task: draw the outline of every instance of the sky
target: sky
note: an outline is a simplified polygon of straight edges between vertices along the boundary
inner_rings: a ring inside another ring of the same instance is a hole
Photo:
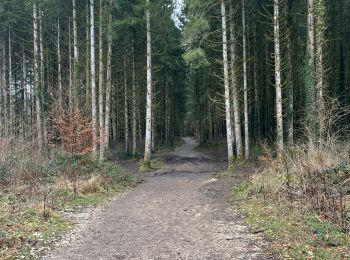
[[[179,22],[178,15],[182,14],[181,13],[181,12],[183,5],[184,0],[173,0],[175,4],[175,11],[173,15],[173,20],[174,20],[176,25],[178,26],[176,27],[180,27],[181,25],[180,20]]]

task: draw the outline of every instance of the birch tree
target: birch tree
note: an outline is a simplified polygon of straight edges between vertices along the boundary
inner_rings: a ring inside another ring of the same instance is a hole
[[[222,0],[221,3],[222,26],[222,32],[223,54],[224,76],[225,99],[225,108],[227,137],[228,155],[229,164],[231,164],[233,159],[233,148],[232,129],[231,118],[230,97],[229,74],[228,65],[227,42],[227,36],[226,15],[225,4],[224,0]]]
[[[104,132],[105,134],[104,127],[104,110],[103,106],[104,106],[103,102],[104,94],[104,75],[103,50],[104,46],[103,45],[103,0],[100,0],[99,21],[99,74],[99,128],[100,138],[103,138]],[[102,146],[100,149],[100,158],[102,161],[104,152]]]
[[[277,148],[280,153],[283,149],[283,124],[282,101],[282,94],[281,71],[281,64],[280,41],[280,37],[279,8],[279,0],[274,0],[274,49],[275,71],[275,77],[276,99],[276,119],[277,123],[276,132],[276,138]]]
[[[94,10],[94,0],[90,0],[90,59],[91,81],[91,97],[92,103],[91,101],[92,107],[91,106],[92,118],[93,140],[93,155],[96,156],[97,154],[97,141],[98,137],[97,130],[97,119],[96,98],[96,79],[95,58],[95,31]]]
[[[79,59],[78,40],[78,36],[77,19],[76,4],[76,0],[72,0],[72,12],[73,32],[73,56],[74,54],[73,61],[73,76],[72,83],[74,91],[74,106],[77,108],[79,104],[79,94],[78,96],[80,86],[79,81]]]
[[[61,39],[60,32],[60,21],[58,17],[57,24],[57,54],[58,72],[57,70],[58,76],[58,87],[59,105],[59,109],[62,110],[63,106],[63,102],[62,97],[63,93],[62,82],[62,64],[61,59],[62,61],[61,54],[61,48],[60,37]]]
[[[107,68],[106,89],[105,110],[105,121],[104,125],[105,135],[104,133],[105,140],[103,144],[102,145],[102,153],[106,152],[104,151],[109,148],[110,132],[110,124],[111,100],[112,78],[112,27],[112,12],[110,9],[109,13],[108,37],[108,41],[107,60]],[[109,1],[110,8],[112,7],[112,0]],[[102,155],[103,158],[103,154]]]
[[[236,151],[236,155],[238,159],[242,159],[242,148],[241,125],[241,113],[239,103],[237,87],[236,63],[236,43],[234,19],[233,6],[232,1],[229,2],[230,22],[230,36],[231,41],[230,45],[231,63],[231,73],[232,95],[233,102],[234,124],[235,131]]]
[[[127,70],[126,61],[126,54],[124,54],[124,58],[123,62],[124,66],[124,106],[124,131],[125,153],[128,153],[129,151],[129,112],[128,105],[129,107],[128,94]]]
[[[316,43],[316,57],[315,61],[316,77],[316,102],[318,114],[319,134],[319,141],[322,142],[325,132],[325,115],[324,94],[324,88],[325,83],[324,79],[325,75],[324,68],[324,52],[323,48],[324,48],[325,37],[324,33],[325,29],[325,5],[324,0],[316,0],[316,33],[315,41]]]
[[[245,140],[245,159],[248,160],[250,151],[249,130],[248,99],[248,87],[247,62],[247,53],[246,32],[246,15],[245,4],[245,0],[242,0],[242,19],[243,47],[243,80],[244,102],[244,130],[245,136],[244,134]]]
[[[152,83],[152,59],[151,24],[151,18],[150,7],[149,5],[151,1],[147,0],[146,16],[147,32],[147,90],[146,113],[146,125],[145,144],[144,163],[148,166],[150,166],[151,153],[152,147],[152,98],[153,94]]]
[[[136,157],[137,151],[137,105],[136,101],[137,97],[136,88],[136,80],[135,61],[135,45],[134,34],[133,32],[132,45],[132,145],[133,149],[132,150],[133,157]]]
[[[306,99],[306,104],[307,124],[310,132],[315,132],[315,127],[314,123],[315,119],[315,102],[314,98],[315,94],[315,72],[314,74],[315,66],[315,48],[314,15],[314,0],[307,0],[307,58],[305,72],[305,77]]]
[[[41,116],[41,108],[40,99],[41,101],[40,92],[40,81],[39,60],[39,49],[38,28],[38,12],[36,3],[34,3],[33,6],[33,25],[34,47],[34,83],[36,102],[35,100],[36,116],[36,121],[37,141],[38,147],[41,152],[43,148],[43,138]]]

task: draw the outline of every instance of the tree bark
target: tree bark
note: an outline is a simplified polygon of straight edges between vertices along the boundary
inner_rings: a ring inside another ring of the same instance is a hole
[[[243,37],[243,74],[244,94],[244,130],[245,136],[244,134],[245,140],[245,159],[248,160],[249,158],[250,146],[249,148],[250,143],[249,138],[249,127],[248,106],[248,99],[247,72],[247,54],[246,33],[246,27],[245,0],[242,0],[242,17]]]
[[[38,28],[38,13],[36,4],[34,2],[33,7],[33,23],[34,45],[34,75],[35,97],[36,119],[37,141],[39,151],[42,151],[43,146],[42,125],[41,119],[40,88],[40,83],[39,58],[39,49]]]
[[[108,37],[108,41],[107,62],[107,70],[106,87],[106,91],[105,112],[105,142],[104,142],[102,151],[104,152],[109,148],[110,132],[110,121],[111,103],[111,99],[112,77],[112,67],[111,63],[112,59],[112,32],[111,28],[112,24],[112,14],[110,10],[109,13],[109,18]],[[110,0],[110,9],[112,5],[112,0]]]
[[[146,10],[147,33],[147,88],[146,121],[146,125],[145,144],[144,163],[149,164],[150,164],[152,144],[152,88],[152,54],[151,31],[151,15],[149,5]],[[147,0],[148,5],[149,4],[149,0]]]
[[[23,138],[26,139],[27,135],[28,126],[27,121],[28,123],[28,117],[27,98],[27,74],[26,57],[24,47],[21,48],[23,48],[22,59],[22,93],[23,103],[23,107],[22,124]],[[1,89],[0,91],[0,96],[1,94]]]
[[[79,107],[79,91],[80,87],[79,80],[79,57],[78,42],[77,23],[76,0],[72,0],[72,12],[73,32],[73,56],[74,54],[73,61],[73,79],[72,81],[74,94],[73,99],[74,106],[77,108]]]
[[[232,2],[230,0],[229,4],[230,12],[230,31],[231,41],[230,45],[231,49],[231,72],[232,94],[233,102],[234,124],[235,134],[236,148],[236,155],[238,159],[242,159],[242,147],[241,124],[241,118],[237,87],[236,62],[236,43],[234,23],[234,18]]]
[[[72,52],[71,33],[71,23],[69,18],[69,26],[68,35],[69,33],[68,39],[68,43],[69,49],[68,53],[69,65],[69,98],[68,96],[69,104],[69,110],[72,111],[73,111],[73,101],[74,103],[73,96],[74,90],[73,81],[73,77],[72,58]]]
[[[128,95],[127,78],[127,74],[126,69],[127,71],[126,62],[126,54],[124,54],[124,62],[123,60],[124,68],[124,133],[125,149],[125,153],[128,153],[129,149],[129,119],[128,112],[129,114],[128,107]]]
[[[100,0],[99,16],[100,21],[99,32],[99,128],[100,138],[103,138],[104,132],[105,134],[104,127],[104,113],[103,109],[104,103],[103,105],[104,89],[104,74],[103,53],[103,26],[102,22],[103,14],[103,0]],[[103,145],[101,145],[100,150],[100,160],[104,159],[103,158]]]
[[[90,59],[91,81],[91,95],[92,103],[91,101],[92,107],[91,106],[92,116],[92,122],[93,142],[93,155],[96,156],[97,154],[97,143],[98,139],[97,132],[97,119],[96,98],[96,78],[95,57],[95,31],[94,10],[94,0],[90,0],[90,44],[91,42],[90,49]]]
[[[276,132],[276,139],[277,149],[279,154],[281,153],[284,147],[283,142],[283,122],[282,99],[282,94],[281,71],[281,64],[280,43],[280,39],[279,8],[279,0],[274,0],[274,49],[275,71],[275,77],[276,99],[276,119],[277,123]]]
[[[233,160],[233,148],[232,129],[231,118],[230,97],[229,74],[228,65],[227,42],[227,34],[226,15],[225,4],[224,0],[222,0],[221,3],[222,26],[222,33],[223,53],[224,77],[225,99],[225,105],[226,125],[227,139],[228,153],[228,157],[229,165],[231,165]]]
[[[9,97],[9,105],[10,117],[8,121],[8,126],[11,133],[13,133],[14,127],[15,116],[14,113],[14,97],[15,91],[13,83],[12,70],[12,52],[11,33],[11,29],[9,26],[8,31],[8,77]]]
[[[290,0],[287,0],[285,6],[285,15],[287,23],[287,31],[286,40],[287,64],[286,62],[287,70],[287,77],[286,79],[288,95],[287,102],[287,124],[288,132],[287,141],[289,145],[293,145],[294,141],[294,94],[293,73],[292,54],[292,50],[291,45],[292,47],[291,38],[291,23],[289,15],[290,15],[291,7]]]
[[[133,106],[132,113],[132,128],[133,150],[132,148],[133,157],[136,157],[137,153],[137,113],[136,94],[136,80],[135,61],[135,43],[134,36],[133,34],[132,47],[132,108]]]
[[[324,66],[323,61],[324,63],[324,53],[323,48],[325,40],[325,34],[324,36],[325,27],[325,23],[324,19],[325,13],[325,4],[323,0],[317,0],[316,9],[316,35],[315,39],[316,47],[316,57],[315,61],[316,77],[316,102],[318,114],[319,132],[319,141],[322,142],[324,138],[325,132],[325,117],[324,92],[325,85],[324,76],[325,78]]]
[[[62,111],[63,105],[62,94],[63,96],[62,79],[62,65],[61,56],[60,37],[60,21],[58,17],[57,26],[57,50],[58,68],[58,94],[59,98],[58,103],[59,101],[59,107],[60,111]]]
[[[86,114],[90,116],[91,116],[91,98],[90,94],[91,90],[91,80],[90,76],[91,72],[90,65],[90,50],[91,46],[90,41],[90,24],[89,5],[89,1],[87,1],[86,8],[86,54],[85,81],[85,104]]]

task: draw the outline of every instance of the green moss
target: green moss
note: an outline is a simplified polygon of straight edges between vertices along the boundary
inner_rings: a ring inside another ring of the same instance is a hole
[[[151,163],[150,162],[144,163],[146,162],[142,162],[141,164],[140,162],[139,171],[142,172],[150,172],[154,170],[151,166]]]

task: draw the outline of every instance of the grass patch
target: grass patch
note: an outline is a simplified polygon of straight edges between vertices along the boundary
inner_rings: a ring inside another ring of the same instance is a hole
[[[25,154],[24,149],[20,153],[8,154],[9,158],[5,158],[0,161],[0,169],[5,169],[0,182],[1,189],[0,194],[0,259],[33,259],[40,258],[42,253],[40,250],[46,247],[46,242],[70,230],[73,225],[61,216],[60,212],[88,206],[98,205],[117,193],[122,191],[135,184],[134,178],[125,173],[119,166],[111,162],[100,162],[87,157],[70,157],[61,152],[54,152],[48,157],[42,157],[29,153]]]
[[[248,182],[243,182],[233,189],[234,206],[239,209],[245,216],[245,221],[252,227],[254,232],[258,233],[263,232],[271,242],[273,251],[278,253],[280,259],[349,259],[350,253],[349,234],[340,228],[316,214],[311,212],[306,212],[303,214],[287,201],[275,201],[263,196],[252,196],[252,183]]]

